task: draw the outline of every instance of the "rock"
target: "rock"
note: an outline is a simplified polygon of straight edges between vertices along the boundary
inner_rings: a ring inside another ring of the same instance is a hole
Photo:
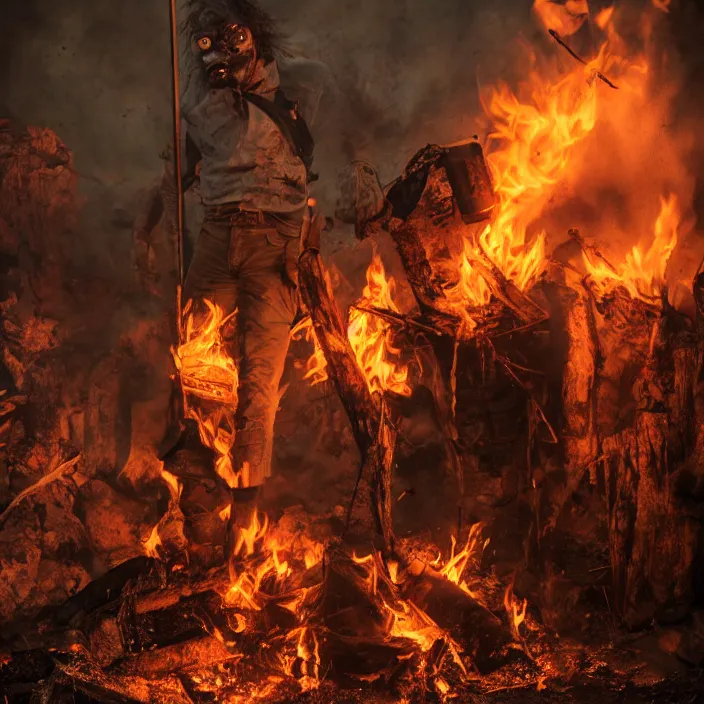
[[[543,622],[561,635],[571,632],[580,631],[585,623],[576,609],[582,593],[582,588],[560,573],[548,568],[542,591],[542,599],[539,605]]]
[[[0,531],[0,622],[10,622],[19,618],[29,617],[45,606],[62,602],[85,586],[91,579],[81,560],[87,546],[87,539],[83,526],[73,512],[76,490],[75,484],[70,477],[56,480],[47,484],[12,507],[6,512]]]

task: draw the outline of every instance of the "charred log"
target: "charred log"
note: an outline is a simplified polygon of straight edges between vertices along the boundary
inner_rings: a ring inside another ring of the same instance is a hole
[[[505,661],[505,648],[511,640],[510,632],[500,619],[456,585],[426,568],[421,574],[410,579],[404,589],[404,596],[421,608],[441,627],[447,630],[457,642],[461,644],[478,670],[483,673],[489,672],[498,667]]]
[[[308,246],[299,259],[299,279],[302,298],[311,316],[316,336],[327,362],[328,373],[331,377],[352,425],[353,433],[361,454],[362,464],[359,478],[364,480],[371,500],[373,520],[378,532],[382,537],[386,553],[391,554],[394,550],[393,527],[391,513],[391,466],[395,441],[394,434],[388,426],[383,413],[379,397],[370,393],[365,379],[358,365],[333,295],[328,277],[318,250]],[[348,519],[354,502],[353,496]]]
[[[328,366],[328,372],[335,386],[352,425],[354,435],[364,458],[375,441],[380,423],[380,405],[378,400],[369,393],[365,379],[357,363],[330,286],[329,279],[319,252],[310,248],[303,252],[299,261],[299,279],[302,298],[311,316],[316,336],[325,356]]]

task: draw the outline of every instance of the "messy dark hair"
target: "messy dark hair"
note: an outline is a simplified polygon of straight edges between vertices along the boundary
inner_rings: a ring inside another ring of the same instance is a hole
[[[187,4],[188,14],[183,24],[184,32],[191,36],[199,32],[210,31],[226,23],[236,23],[245,25],[251,30],[258,54],[267,62],[273,60],[278,56],[287,54],[284,44],[284,36],[273,18],[253,0],[188,0]]]

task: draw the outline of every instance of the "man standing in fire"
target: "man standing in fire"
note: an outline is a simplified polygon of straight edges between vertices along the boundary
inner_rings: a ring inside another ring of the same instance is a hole
[[[256,508],[259,489],[271,472],[275,417],[280,397],[279,387],[289,344],[290,329],[297,312],[297,264],[300,248],[300,228],[307,203],[313,142],[298,103],[291,102],[281,90],[277,57],[280,53],[280,36],[271,17],[251,0],[190,1],[187,22],[196,64],[190,78],[201,89],[198,98],[183,108],[187,125],[184,188],[192,184],[199,164],[200,191],[206,214],[184,285],[182,299],[204,314],[204,300],[220,307],[226,317],[236,312],[237,329],[231,354],[239,362],[239,380],[234,443],[230,451],[231,470],[226,480],[232,495],[225,547],[232,571],[237,569],[236,543]],[[184,511],[189,542],[216,543],[213,510]]]

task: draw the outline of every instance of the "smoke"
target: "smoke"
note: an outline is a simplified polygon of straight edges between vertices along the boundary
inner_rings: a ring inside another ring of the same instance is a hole
[[[477,89],[480,82],[489,83],[512,69],[512,44],[520,32],[531,28],[529,3],[507,0],[489,3],[450,0],[440,3],[402,0],[380,3],[309,1],[302,12],[299,6],[273,0],[266,4],[290,32],[290,43],[295,51],[327,65],[337,93],[334,104],[323,102],[317,129],[321,151],[320,160],[325,164],[328,178],[355,158],[370,160],[378,169],[383,183],[394,179],[412,154],[427,143],[449,143],[467,137],[482,129]]]

